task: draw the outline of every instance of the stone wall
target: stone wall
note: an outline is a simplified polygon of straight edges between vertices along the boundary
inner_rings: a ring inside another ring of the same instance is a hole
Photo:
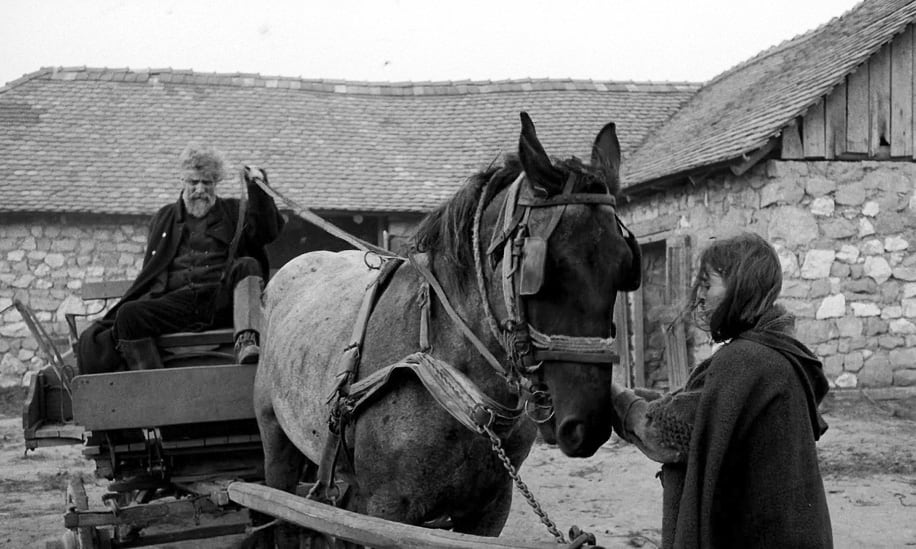
[[[799,337],[822,357],[830,381],[841,387],[916,386],[916,164],[888,162],[797,162],[767,161],[741,177],[726,175],[629,202],[621,207],[621,217],[630,224],[673,217],[675,231],[690,235],[695,264],[698,252],[710,238],[740,229],[755,231],[772,241],[781,258],[784,274],[782,301],[798,318]],[[0,384],[20,383],[25,372],[42,364],[37,345],[16,310],[8,309],[15,297],[28,304],[54,336],[65,341],[67,332],[64,314],[97,311],[98,303],[83,303],[78,294],[85,281],[132,279],[140,269],[146,234],[146,218],[43,215],[5,215],[0,225],[0,310],[6,310],[0,319]],[[695,331],[692,338],[697,361],[710,353],[703,335]],[[397,223],[393,235],[405,232],[407,227]]]
[[[698,253],[711,238],[744,228],[762,235],[775,245],[785,274],[781,302],[798,317],[798,337],[822,358],[830,382],[841,387],[916,386],[916,164],[873,161],[851,162],[790,162],[773,160],[762,164],[742,176],[723,175],[630,202],[621,208],[621,217],[630,224],[674,218],[674,231],[690,235],[695,273]],[[709,344],[694,346],[697,360],[710,354]],[[705,338],[694,332],[694,341],[702,342]]]
[[[147,219],[138,217],[37,215],[20,215],[4,214],[0,227],[0,311],[4,311],[0,317],[0,387],[21,383],[27,371],[35,371],[44,361],[37,342],[32,336],[18,311],[11,307],[13,300],[18,299],[30,307],[42,325],[58,343],[62,351],[67,349],[66,313],[98,312],[100,303],[84,303],[79,296],[83,283],[89,281],[133,279],[139,271],[146,240]]]

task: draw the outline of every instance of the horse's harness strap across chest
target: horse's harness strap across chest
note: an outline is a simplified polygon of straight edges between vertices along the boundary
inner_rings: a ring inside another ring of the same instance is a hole
[[[486,395],[464,374],[445,362],[432,357],[425,352],[429,349],[428,314],[431,288],[455,324],[494,369],[505,376],[506,370],[461,318],[450,303],[444,290],[426,265],[426,256],[410,256],[411,263],[422,276],[420,303],[421,315],[428,318],[421,320],[420,341],[422,352],[413,354],[358,381],[357,377],[363,342],[371,313],[388,276],[396,269],[397,265],[383,267],[382,272],[367,288],[354,325],[350,343],[344,350],[338,362],[337,384],[327,400],[333,406],[330,420],[331,432],[340,433],[346,424],[370,398],[384,388],[394,370],[407,368],[414,372],[440,405],[465,426],[479,433],[481,426],[508,427],[522,414],[522,408],[508,408]]]
[[[419,352],[409,355],[397,363],[388,366],[352,384],[349,393],[350,405],[354,413],[386,385],[391,375],[396,371],[405,369],[413,372],[441,407],[467,428],[478,432],[484,427],[491,427],[498,431],[510,428],[522,412],[522,408],[507,408],[484,393],[464,374],[449,364],[426,353]]]

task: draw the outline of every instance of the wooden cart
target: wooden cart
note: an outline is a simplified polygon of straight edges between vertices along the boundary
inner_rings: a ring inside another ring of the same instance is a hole
[[[156,339],[165,367],[161,369],[72,376],[76,368],[71,349],[60,353],[26,306],[16,305],[52,363],[33,377],[23,412],[23,424],[27,450],[62,444],[83,444],[83,455],[95,462],[96,476],[111,481],[101,502],[88,501],[81,477],[69,479],[64,524],[68,531],[51,548],[141,547],[191,539],[209,538],[243,533],[249,521],[246,508],[228,498],[227,487],[233,481],[257,482],[263,480],[263,455],[252,403],[255,364],[235,364],[232,329],[166,335]],[[83,289],[83,299],[104,300],[120,297],[128,282],[87,284]],[[82,326],[78,318],[70,317],[71,344]]]
[[[243,534],[251,524],[249,509],[298,525],[312,532],[311,547],[337,547],[340,540],[376,548],[480,549],[501,548],[594,547],[594,537],[571,530],[569,545],[547,542],[520,544],[505,540],[412,526],[357,514],[305,498],[311,486],[303,482],[295,495],[263,486],[263,454],[252,401],[255,366],[234,363],[232,329],[164,335],[156,340],[166,368],[161,369],[72,376],[75,366],[71,350],[60,353],[26,306],[16,305],[52,363],[33,377],[22,417],[27,451],[45,446],[82,443],[84,455],[95,462],[97,476],[111,481],[101,502],[90,502],[81,477],[69,478],[64,523],[67,532],[47,546],[51,549],[84,549],[141,547]],[[107,300],[121,296],[128,282],[86,284],[82,298]],[[70,317],[71,347],[80,328],[78,319]]]

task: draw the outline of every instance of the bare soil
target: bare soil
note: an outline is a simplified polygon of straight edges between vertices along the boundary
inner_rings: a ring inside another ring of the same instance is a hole
[[[916,546],[916,400],[887,402],[847,398],[826,403],[824,409],[830,428],[819,444],[822,470],[827,490],[836,548]],[[659,542],[661,487],[655,476],[658,466],[641,455],[635,448],[614,437],[591,458],[575,460],[564,457],[556,448],[537,443],[520,473],[541,507],[564,535],[573,524],[595,535],[602,547],[656,547]],[[12,394],[8,391],[0,395],[0,548],[45,548],[45,543],[63,532],[64,490],[69,475],[83,475],[92,508],[101,506],[101,495],[106,492],[106,481],[93,478],[94,464],[84,459],[78,446],[46,448],[25,455],[20,420],[21,393]],[[553,538],[518,490],[503,537],[520,541],[549,540]],[[216,548],[237,546],[238,537],[163,546],[171,549],[197,547]]]

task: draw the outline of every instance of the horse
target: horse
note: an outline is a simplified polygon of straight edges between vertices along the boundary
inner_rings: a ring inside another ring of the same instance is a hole
[[[539,142],[532,119],[522,111],[518,152],[470,177],[454,196],[423,218],[412,240],[410,261],[387,262],[368,252],[309,252],[294,259],[279,270],[264,289],[263,303],[266,322],[253,399],[265,455],[265,480],[268,486],[294,492],[305,463],[319,463],[328,455],[329,419],[335,417],[334,394],[351,397],[343,388],[367,378],[384,378],[360,399],[360,408],[339,431],[336,474],[350,485],[342,507],[363,514],[415,525],[448,524],[455,532],[498,537],[509,514],[513,486],[503,461],[519,468],[540,431],[543,439],[571,457],[590,457],[611,435],[614,417],[610,393],[615,328],[612,318],[617,292],[637,290],[641,279],[639,245],[616,215],[615,196],[619,190],[620,151],[614,123],[607,124],[595,137],[590,164],[575,157],[552,160]],[[437,398],[426,379],[440,375],[463,382],[477,402],[461,416]],[[358,358],[358,368],[342,374],[339,365],[345,349]],[[424,362],[436,366],[431,375],[415,365]],[[389,365],[411,362],[412,368],[384,370]],[[364,297],[367,288],[375,288],[371,307]],[[361,329],[353,327],[359,317],[368,318]]]

